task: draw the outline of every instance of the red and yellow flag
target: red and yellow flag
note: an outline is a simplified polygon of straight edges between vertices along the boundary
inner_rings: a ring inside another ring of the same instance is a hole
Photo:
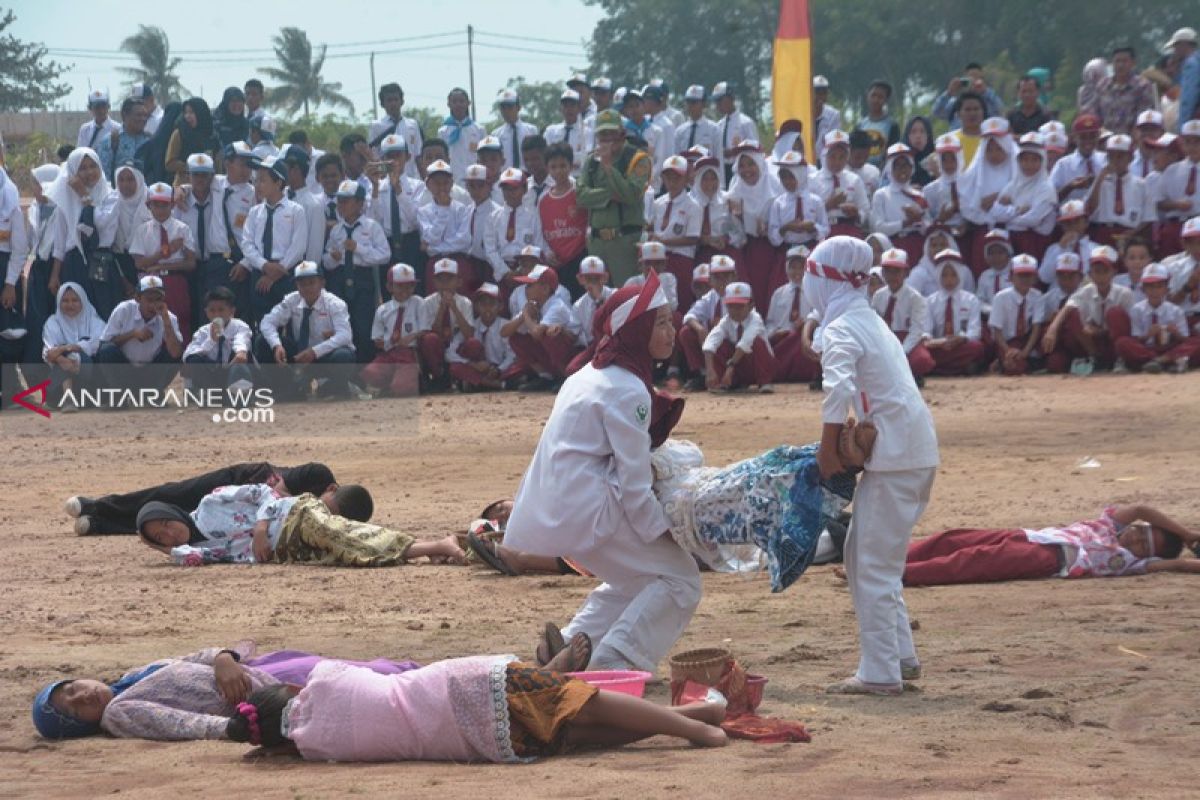
[[[806,157],[811,163],[814,159],[813,139],[814,129],[812,92],[811,33],[808,0],[780,0],[779,22],[774,45],[772,85],[772,97],[774,121],[777,130],[786,120],[795,119],[802,121]]]

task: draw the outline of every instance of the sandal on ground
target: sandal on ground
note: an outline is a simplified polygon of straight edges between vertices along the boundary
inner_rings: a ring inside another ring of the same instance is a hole
[[[535,652],[535,658],[538,666],[544,666],[566,647],[566,643],[560,629],[553,623],[547,622],[544,627]]]
[[[472,532],[467,534],[467,545],[485,564],[504,575],[509,576],[515,576],[519,574],[501,558],[495,543],[487,541]]]
[[[544,665],[545,669],[563,673],[581,672],[586,670],[590,662],[593,650],[590,638],[586,633],[581,632],[574,635],[569,643],[553,658]],[[574,648],[577,642],[579,643],[579,652],[577,656]]]
[[[837,683],[831,685],[826,688],[826,692],[830,694],[887,696],[900,696],[904,690],[903,683],[888,684],[884,683],[869,683],[861,680],[857,676],[853,676]]]

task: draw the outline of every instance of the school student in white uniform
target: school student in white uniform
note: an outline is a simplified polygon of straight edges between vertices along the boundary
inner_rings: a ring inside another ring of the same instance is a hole
[[[909,265],[907,253],[897,247],[884,252],[881,262],[884,284],[870,299],[870,305],[879,315],[901,343],[914,377],[920,386],[924,378],[934,367],[933,359],[923,344],[927,336],[928,313],[926,300],[922,294],[907,283]],[[957,251],[948,251],[958,257]]]
[[[245,390],[253,387],[251,368],[252,362],[252,332],[249,325],[236,317],[236,300],[233,292],[222,286],[218,286],[208,292],[203,299],[203,306],[208,322],[198,327],[183,354],[184,374],[193,388],[226,388]]]
[[[1089,113],[1078,115],[1072,124],[1072,133],[1075,140],[1076,148],[1074,152],[1061,158],[1055,163],[1051,173],[1051,180],[1058,192],[1059,203],[1069,200],[1085,200],[1105,163],[1104,155],[1097,150],[1101,129],[1100,119]]]
[[[449,113],[438,130],[438,137],[447,143],[449,161],[455,180],[460,183],[464,180],[467,167],[476,163],[476,151],[479,143],[486,135],[485,129],[470,117],[470,98],[464,89],[457,87],[451,90],[447,98]]]
[[[1189,120],[1184,122],[1177,142],[1185,158],[1166,167],[1157,183],[1157,211],[1161,222],[1156,244],[1160,256],[1172,254],[1180,249],[1179,234],[1184,220],[1200,213],[1200,120]]]
[[[888,148],[883,172],[888,182],[876,191],[872,197],[871,224],[874,231],[888,235],[894,246],[905,250],[912,261],[920,253],[926,230],[931,222],[929,204],[920,188],[911,183],[915,165],[911,149],[901,143]]]
[[[593,321],[597,312],[616,290],[609,285],[609,274],[603,260],[595,256],[587,256],[580,262],[579,279],[585,290],[585,294],[575,301],[572,308],[575,319],[580,329],[578,343],[585,348],[590,348],[595,342],[593,331]]]
[[[579,93],[573,89],[567,88],[560,97],[560,110],[562,121],[550,124],[545,128],[544,137],[548,145],[562,142],[570,146],[573,154],[572,174],[577,177],[586,157],[591,151],[587,149],[588,133],[586,124],[581,116],[581,105]]]
[[[167,307],[162,279],[154,275],[145,275],[139,279],[136,297],[118,304],[106,323],[94,360],[100,367],[104,384],[110,388],[163,388],[174,379],[184,347],[176,316]]]
[[[404,92],[398,83],[388,83],[380,88],[378,94],[380,105],[384,108],[385,114],[370,125],[368,133],[368,144],[371,150],[377,157],[381,154],[380,147],[384,138],[390,135],[398,135],[405,140],[410,154],[421,153],[423,144],[423,137],[419,125],[415,119],[403,116]],[[421,179],[414,161],[410,160],[404,172],[409,178]]]
[[[803,295],[802,286],[809,250],[801,244],[787,249],[786,258],[787,282],[774,291],[765,320],[766,336],[776,357],[777,367],[775,382],[809,382],[819,375],[819,364],[807,355],[803,346],[805,322],[812,313],[812,306]]]
[[[521,170],[509,168],[502,173],[499,182],[504,201],[503,205],[493,212],[489,226],[489,237],[485,242],[485,250],[494,282],[511,290],[513,283],[509,275],[522,249],[527,246],[534,246],[546,250],[541,225],[541,217],[537,210],[524,202],[528,189],[525,176]]]
[[[686,118],[675,130],[674,150],[675,154],[682,154],[697,146],[704,147],[718,162],[722,188],[726,185],[724,180],[723,163],[718,152],[721,133],[717,125],[705,116],[706,90],[703,85],[690,85],[684,95]]]
[[[491,186],[488,181],[486,167],[477,163],[469,165],[464,176],[464,184],[471,200],[469,229],[471,237],[471,242],[467,254],[477,275],[490,276],[492,268],[487,255],[487,245],[491,235],[492,220],[500,206],[492,197]]]
[[[923,247],[923,255],[915,267],[909,270],[906,283],[923,296],[927,296],[938,290],[941,284],[940,277],[941,266],[936,263],[936,256],[944,250],[958,250],[949,227],[936,223],[928,228]],[[957,262],[960,281],[960,288],[973,292],[976,288],[974,276],[963,260]]]
[[[622,286],[642,286],[647,280],[650,272],[656,273],[658,281],[667,297],[672,311],[676,312],[681,307],[678,297],[678,282],[675,276],[667,269],[668,261],[668,253],[666,248],[660,241],[646,241],[638,244],[641,273],[628,279]]]
[[[727,82],[722,81],[715,85],[711,94],[711,99],[717,112],[718,143],[713,153],[721,160],[723,187],[728,187],[732,181],[736,158],[734,150],[744,142],[758,139],[757,127],[754,121],[737,109],[734,92]]]
[[[827,103],[830,91],[830,85],[828,79],[822,75],[815,75],[812,82],[814,113],[814,125],[813,138],[817,152],[814,157],[817,162],[823,166],[827,147],[827,138],[831,132],[840,130],[842,123],[840,111]]]
[[[1024,375],[1030,371],[1032,361],[1040,357],[1038,347],[1041,341],[1044,321],[1044,305],[1042,293],[1034,287],[1038,271],[1038,261],[1030,255],[1021,254],[1011,259],[1011,286],[994,297],[988,322],[997,356],[992,369],[1006,375]]]
[[[803,287],[821,321],[818,348],[821,353],[825,398],[822,408],[823,433],[817,461],[825,479],[845,470],[837,455],[838,439],[850,414],[876,425],[877,438],[856,490],[855,511],[845,549],[846,570],[859,627],[860,661],[855,675],[828,688],[834,693],[897,695],[903,692],[903,680],[919,678],[921,670],[902,593],[902,579],[911,532],[927,505],[939,460],[937,440],[932,418],[915,384],[900,343],[867,302],[867,280],[874,256],[868,243],[840,235],[822,242],[811,254]]]
[[[944,134],[936,140],[935,151],[940,169],[939,176],[924,187],[924,196],[929,203],[931,216],[934,221],[948,226],[956,237],[964,235],[966,223],[960,212],[962,203],[960,182],[964,168],[961,142],[954,134]]]
[[[1089,375],[1096,367],[1115,367],[1114,340],[1128,335],[1130,327],[1129,311],[1135,303],[1132,290],[1127,287],[1114,284],[1113,279],[1118,258],[1115,249],[1100,245],[1092,250],[1089,272],[1090,282],[1076,290],[1053,316],[1047,316],[1047,324],[1041,347],[1047,358],[1047,369],[1053,373],[1064,373],[1069,370],[1076,374]],[[1075,253],[1063,253],[1061,258],[1075,260]]]
[[[823,144],[824,153],[821,168],[812,176],[809,188],[823,204],[830,228],[829,235],[843,235],[862,236],[869,226],[870,199],[860,178],[846,168],[849,156],[849,136],[841,130],[833,130],[826,135]]]
[[[984,241],[984,256],[987,267],[980,273],[975,292],[980,301],[982,314],[985,318],[990,315],[991,304],[997,294],[1011,285],[1010,262],[1013,254],[1008,232],[1003,229],[994,229],[987,232]]]
[[[983,368],[986,356],[986,348],[982,340],[981,305],[977,297],[960,286],[959,262],[952,259],[942,259],[941,264],[939,289],[927,297],[928,321],[926,326],[927,336],[924,344],[936,364],[932,373],[940,375],[974,375]]]
[[[364,364],[374,358],[374,338],[372,328],[376,310],[388,293],[385,282],[391,251],[382,227],[363,213],[366,194],[359,182],[345,179],[339,187],[337,194],[339,224],[330,230],[322,262],[324,276],[334,274],[340,277],[339,283],[345,287],[345,301],[348,307],[356,356]]]
[[[157,275],[162,279],[167,305],[176,316],[185,340],[190,338],[192,327],[191,276],[196,267],[196,246],[191,229],[181,220],[171,216],[174,197],[172,186],[160,182],[147,187],[146,204],[150,211],[151,219],[144,221],[134,229],[129,248],[129,252],[140,275],[145,274]]]
[[[798,151],[790,150],[775,162],[779,169],[778,176],[784,191],[772,202],[768,218],[768,238],[776,248],[788,248],[795,245],[803,245],[811,249],[820,241],[829,235],[829,225],[824,201],[809,189],[809,166]],[[778,275],[771,282],[778,283]]]
[[[1001,191],[990,212],[990,219],[993,227],[1002,225],[1008,230],[1016,250],[1040,257],[1050,242],[1050,234],[1055,225],[1058,204],[1056,193],[1047,173],[1044,143],[1040,134],[1031,132],[1022,136],[1018,143],[1017,169],[1012,179]]]
[[[413,160],[406,139],[397,135],[384,136],[380,146],[382,157],[389,165],[387,174],[373,180],[367,212],[382,228],[390,248],[390,263],[420,263],[421,257],[418,209],[431,199],[425,185],[419,178],[408,177],[408,166]]]
[[[452,197],[453,177],[448,163],[439,159],[426,167],[426,188],[431,199],[418,209],[421,248],[426,258],[424,286],[431,287],[435,284],[433,267],[436,262],[446,258],[456,260],[459,266],[455,273],[460,279],[460,288],[464,291],[473,291],[480,281],[466,255],[471,243],[470,225],[473,209]]]
[[[252,165],[255,161],[251,148],[247,143],[239,141],[227,145],[223,151],[225,174],[214,176],[212,186],[214,198],[213,217],[219,219],[224,238],[213,242],[213,251],[221,257],[210,259],[208,273],[217,285],[224,285],[233,291],[237,300],[237,306],[242,317],[253,325],[256,320],[251,298],[253,282],[241,248],[245,223],[256,201]]]
[[[521,155],[521,144],[525,138],[539,134],[536,127],[520,118],[521,103],[517,92],[511,89],[505,89],[498,94],[496,101],[503,123],[492,130],[490,134],[499,140],[505,168],[524,169],[524,162]]]
[[[506,386],[503,376],[512,366],[516,357],[507,340],[500,332],[505,320],[498,315],[501,307],[500,289],[495,283],[485,282],[475,291],[474,302],[473,335],[465,338],[462,331],[456,331],[446,350],[446,358],[451,376],[463,391],[471,391],[478,388],[499,389]]]
[[[572,312],[569,297],[563,298],[557,291],[560,287],[556,273],[549,267],[539,264],[527,274],[514,277],[526,289],[524,306],[500,329],[517,356],[517,361],[504,377],[511,380],[525,374],[530,377],[521,385],[526,392],[551,389],[566,377],[569,365],[580,348],[578,344],[579,324]]]
[[[305,250],[305,260],[319,262],[324,252],[325,232],[324,208],[308,188],[307,179],[310,169],[310,158],[308,153],[302,146],[295,144],[287,144],[281,149],[279,157],[287,165],[288,176],[286,197],[304,208],[307,230],[307,242]]]
[[[1091,219],[1090,235],[1098,244],[1116,245],[1121,239],[1138,235],[1155,222],[1157,213],[1154,201],[1141,178],[1133,174],[1130,168],[1133,146],[1131,138],[1125,135],[1110,136],[1106,146],[1107,161],[1088,195],[1086,203]]]
[[[256,193],[263,200],[251,209],[244,225],[241,244],[244,264],[250,269],[252,317],[261,320],[266,313],[280,303],[293,287],[292,271],[303,261],[308,244],[309,230],[305,210],[295,202],[287,199],[284,192],[287,180],[287,165],[281,160],[270,157],[262,161],[255,174]]]
[[[423,299],[415,294],[416,275],[413,268],[406,264],[397,264],[390,267],[388,287],[390,299],[375,310],[370,333],[375,354],[373,359],[362,371],[363,382],[370,388],[389,391],[395,395],[407,394],[411,386],[411,378],[397,365],[418,363],[417,347],[423,324]]]
[[[93,118],[80,126],[77,137],[76,147],[90,148],[100,153],[106,150],[111,153],[111,148],[105,146],[111,139],[114,133],[119,133],[123,128],[109,116],[110,108],[109,96],[106,91],[94,90],[88,96],[87,107]],[[111,164],[100,163],[106,174],[111,174]]]
[[[648,239],[662,244],[665,249],[666,264],[665,271],[671,274],[677,287],[682,291],[677,297],[686,310],[693,300],[690,288],[692,271],[695,265],[696,249],[702,233],[703,211],[688,191],[687,182],[690,167],[683,156],[674,155],[663,160],[660,172],[665,192],[654,200],[649,226]]]
[[[1186,373],[1191,358],[1200,350],[1200,338],[1190,335],[1186,319],[1181,308],[1168,300],[1170,272],[1160,264],[1150,264],[1143,273],[1142,283],[1146,298],[1133,306],[1130,313],[1131,321],[1130,335],[1118,338],[1115,344],[1116,353],[1129,368],[1152,374],[1159,373],[1166,369],[1176,373]]]
[[[754,307],[752,290],[749,284],[741,282],[730,283],[723,297],[726,313],[710,331],[704,341],[703,350],[705,357],[706,385],[710,391],[729,391],[757,384],[760,393],[769,394],[774,392],[773,380],[778,367],[769,342],[762,317]]]
[[[1074,252],[1080,259],[1081,263],[1090,263],[1090,257],[1095,245],[1088,235],[1088,214],[1083,200],[1069,200],[1061,205],[1057,219],[1062,236],[1047,247],[1041,260],[1038,277],[1042,284],[1048,286],[1054,283],[1054,274],[1058,257],[1065,252]]]

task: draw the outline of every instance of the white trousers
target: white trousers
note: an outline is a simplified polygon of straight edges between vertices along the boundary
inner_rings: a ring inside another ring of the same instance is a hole
[[[605,582],[590,593],[584,604],[563,632],[567,639],[579,632],[587,633],[594,645],[590,669],[635,669],[653,672],[684,631],[701,599],[701,579],[695,560],[667,534],[646,545],[632,530],[624,530],[605,541],[602,546],[570,557]]]
[[[900,661],[915,661],[916,657],[906,606],[902,597],[902,579],[912,530],[928,503],[937,468],[899,471],[865,471],[855,492],[852,519],[845,547],[844,561],[859,628],[860,656],[857,677],[864,682],[894,684],[901,682]]]

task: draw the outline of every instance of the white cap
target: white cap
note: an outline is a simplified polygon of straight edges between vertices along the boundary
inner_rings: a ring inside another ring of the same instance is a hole
[[[752,289],[748,283],[740,282],[733,282],[728,285],[723,296],[722,300],[724,304],[753,303],[753,298]]]
[[[427,166],[426,173],[426,177],[427,179],[436,174],[443,174],[452,175],[452,171],[449,164],[445,160],[438,159]]]
[[[1019,150],[1026,152],[1044,153],[1044,138],[1040,133],[1034,132],[1028,132],[1021,136],[1018,141]]]
[[[912,151],[910,147],[903,143],[896,143],[887,148],[886,157],[888,160],[903,156],[912,159]]]
[[[602,91],[611,92],[612,88],[612,81],[606,77],[598,77],[591,82],[590,88],[594,91]]]
[[[476,153],[485,150],[493,150],[502,151],[502,145],[498,137],[489,135],[481,139],[476,148]]]
[[[881,258],[881,266],[902,268],[906,269],[910,267],[908,256],[906,251],[900,248],[892,248],[883,252]]]
[[[1058,131],[1050,131],[1042,134],[1046,150],[1050,152],[1065,153],[1069,144],[1069,140],[1066,134]]]
[[[1059,222],[1067,221],[1087,216],[1084,200],[1069,200],[1061,205],[1058,217]]]
[[[1038,271],[1038,263],[1036,258],[1028,254],[1021,254],[1012,258],[1010,264],[1013,273],[1023,273],[1036,274]]]
[[[189,155],[186,161],[187,171],[191,173],[213,173],[215,169],[214,161],[207,153],[200,152]]]
[[[257,124],[256,126],[260,132],[273,135],[277,132],[278,124],[274,118],[268,115],[263,114],[255,117]]]
[[[1180,131],[1180,135],[1185,137],[1192,136],[1200,137],[1200,119],[1192,119],[1184,122]]]
[[[468,181],[473,180],[486,181],[487,177],[487,168],[481,164],[475,163],[467,166],[464,173],[464,180]]]
[[[872,266],[869,271],[869,276],[877,279],[883,281],[882,266]]]
[[[1010,134],[1010,125],[1006,118],[1000,117],[991,117],[983,121],[981,128],[981,136],[1003,136]]]
[[[565,82],[569,86],[577,83],[587,87],[589,83],[587,76],[581,72],[576,72]]]
[[[940,264],[949,262],[962,263],[962,254],[954,247],[947,247],[937,253],[934,257],[934,262]]]
[[[339,198],[346,198],[365,199],[365,188],[358,181],[350,179],[344,179],[338,186],[335,196]]]
[[[807,259],[810,254],[810,250],[805,245],[794,245],[787,250],[786,255],[786,259],[789,260],[796,258]]]
[[[88,105],[90,106],[98,103],[109,104],[109,95],[107,91],[97,89],[90,92],[88,96]]]
[[[458,265],[455,260],[448,258],[443,258],[438,260],[434,263],[433,272],[435,276],[441,274],[458,274]]]
[[[647,241],[640,244],[640,257],[642,261],[665,261],[667,257],[666,247],[660,242],[656,241]]]
[[[511,167],[504,170],[499,177],[499,184],[504,185],[513,185],[522,186],[526,185],[526,178],[525,173],[520,169]]]
[[[564,90],[560,96],[560,102],[580,102],[581,99],[578,91],[569,88]]]
[[[692,274],[692,279],[693,283],[708,283],[710,279],[710,268],[708,263],[701,263],[694,267]]]
[[[1052,133],[1066,134],[1066,128],[1065,124],[1058,120],[1050,120],[1040,126],[1038,132],[1044,135]]]
[[[489,282],[484,282],[474,291],[474,296],[485,295],[496,299],[500,299],[500,289],[496,284]]]
[[[143,100],[148,96],[153,96],[153,92],[148,84],[144,83],[133,83],[129,95],[130,99]]]
[[[255,157],[252,147],[246,141],[236,141],[227,146],[232,152],[232,157],[238,157],[250,159],[254,159]]]
[[[1107,138],[1106,151],[1111,152],[1115,151],[1128,153],[1132,152],[1133,146],[1131,137],[1123,134],[1115,134]]]
[[[1142,273],[1142,284],[1153,283],[1168,282],[1171,278],[1171,271],[1160,263],[1155,262],[1147,266]]]
[[[1140,127],[1146,125],[1159,127],[1163,127],[1164,123],[1163,116],[1159,111],[1152,109],[1146,109],[1139,114],[1136,120],[1136,127]]]
[[[710,275],[718,273],[736,273],[736,263],[732,257],[720,254],[712,257],[709,266]]]
[[[705,87],[697,84],[689,85],[684,94],[684,101],[704,101],[706,93]]]
[[[171,185],[163,182],[157,182],[147,187],[146,192],[146,198],[147,202],[152,202],[156,201],[169,203],[173,201],[174,197],[174,191]]]
[[[1152,149],[1168,149],[1172,147],[1178,138],[1175,134],[1169,132],[1165,132],[1154,139],[1148,139],[1144,141],[1144,145]]]
[[[1078,254],[1074,252],[1069,251],[1060,253],[1057,257],[1055,264],[1055,273],[1080,273],[1082,270],[1081,260]]]
[[[500,91],[497,95],[496,99],[496,103],[500,105],[517,104],[520,102],[518,94],[515,90],[509,88]]]
[[[150,291],[156,291],[165,293],[163,281],[160,276],[152,275],[145,275],[138,281],[138,293],[144,293]]]
[[[800,152],[793,150],[788,150],[781,156],[775,159],[775,164],[781,167],[790,168],[797,168],[806,166],[806,162],[803,156]]]
[[[824,144],[826,148],[843,145],[849,147],[850,140],[848,134],[840,130],[834,130],[827,133],[824,137]]]
[[[1185,221],[1181,233],[1181,238],[1196,238],[1200,237],[1200,217],[1193,217]]]
[[[672,171],[677,172],[678,174],[686,176],[689,169],[688,161],[682,155],[672,155],[664,160],[661,167],[661,172]]]
[[[394,152],[408,152],[409,150],[407,142],[404,137],[395,134],[391,134],[383,138],[380,144],[380,152],[385,155]]]
[[[828,89],[830,86],[829,80],[823,75],[815,75],[812,81],[812,88],[817,89]]]
[[[607,268],[604,261],[600,258],[596,256],[587,256],[580,262],[579,275],[602,275],[607,274]]]
[[[729,88],[727,82],[723,81],[717,83],[713,88],[711,95],[712,100],[718,100],[729,94]]]
[[[518,254],[518,257],[526,258],[530,257],[540,259],[542,255],[542,250],[539,246],[530,244],[522,247]]]
[[[1115,267],[1118,261],[1118,255],[1116,251],[1113,247],[1106,245],[1101,245],[1093,248],[1090,253],[1089,258],[1089,263],[1093,263],[1101,260],[1110,266]]]
[[[303,278],[322,277],[322,273],[320,268],[316,262],[312,261],[301,261],[293,270],[293,279],[298,280]]]
[[[1163,46],[1163,50],[1169,50],[1179,43],[1186,43],[1197,44],[1197,34],[1194,28],[1188,27],[1184,27],[1175,31],[1167,42]]]
[[[514,276],[514,280],[520,283],[527,284],[531,284],[538,283],[541,279],[549,274],[556,278],[558,274],[549,267],[543,264],[537,264],[525,276]]]
[[[395,284],[402,283],[415,283],[416,277],[414,268],[407,264],[403,263],[397,263],[391,267],[389,273],[391,282]]]
[[[953,135],[948,133],[942,135],[937,138],[935,148],[937,153],[950,152],[961,152],[962,145],[959,139]]]
[[[1008,247],[1011,253],[1010,235],[1008,230],[1003,228],[994,228],[987,231],[984,238],[985,248],[989,245],[994,244],[1003,244]]]

